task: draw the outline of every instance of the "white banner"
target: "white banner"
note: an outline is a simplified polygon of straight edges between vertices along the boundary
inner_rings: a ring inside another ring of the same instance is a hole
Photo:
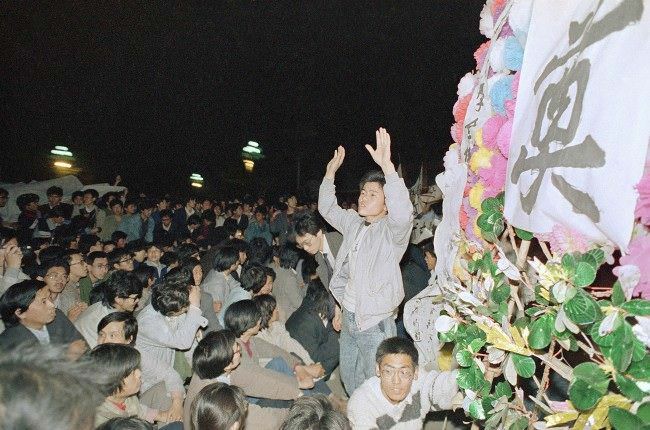
[[[564,225],[595,241],[610,240],[625,250],[630,239],[637,196],[634,187],[642,175],[650,132],[650,3],[642,0],[567,0],[559,1],[537,0],[534,5],[525,49],[509,155],[504,217],[514,226],[537,233],[549,233],[555,224]]]

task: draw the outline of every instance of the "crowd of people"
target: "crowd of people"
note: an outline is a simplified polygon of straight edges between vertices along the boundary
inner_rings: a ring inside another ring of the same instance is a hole
[[[263,197],[226,201],[189,197],[179,203],[166,196],[125,197],[123,193],[98,194],[93,188],[73,193],[70,203],[63,201],[63,189],[54,186],[47,190],[47,202],[41,205],[37,194],[10,195],[0,188],[0,207],[13,197],[21,211],[16,223],[4,219],[0,234],[0,317],[0,428],[101,429],[356,429],[421,428],[430,409],[450,409],[457,390],[454,372],[420,368],[419,353],[400,322],[403,303],[425,288],[436,263],[431,237],[416,245],[409,243],[415,214],[408,193],[391,160],[390,137],[383,128],[376,131],[377,147],[366,147],[379,169],[361,176],[359,202],[339,205],[333,181],[346,156],[340,146],[328,164],[317,202],[301,204],[293,194],[270,206]]]

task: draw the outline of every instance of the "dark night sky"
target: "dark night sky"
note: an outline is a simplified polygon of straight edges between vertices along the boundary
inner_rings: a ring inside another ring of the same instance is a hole
[[[422,160],[433,173],[441,169],[441,157],[451,140],[449,135],[457,81],[474,66],[472,53],[483,40],[477,29],[482,1],[335,1],[253,2],[236,1],[188,2],[184,4],[119,2],[88,4],[84,2],[1,2],[0,11],[0,134],[2,153],[0,182],[52,177],[47,154],[54,144],[66,145],[75,153],[83,181],[108,181],[119,172],[131,188],[187,193],[189,173],[199,171],[206,180],[206,193],[227,195],[245,188],[271,193],[295,189],[299,159],[301,183],[320,179],[332,150],[342,143],[349,153],[340,175],[342,186],[351,187],[372,163],[362,144],[373,143],[375,128],[385,126],[392,135],[394,159],[399,155],[406,168],[407,182],[412,182]],[[240,157],[241,147],[250,139],[259,141],[268,157],[256,165],[255,175],[245,176]]]

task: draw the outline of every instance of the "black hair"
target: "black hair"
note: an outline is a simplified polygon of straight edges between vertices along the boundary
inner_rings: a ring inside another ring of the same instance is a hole
[[[90,265],[92,265],[96,259],[105,258],[109,259],[108,258],[107,254],[102,251],[95,251],[88,253],[85,258],[85,262]]]
[[[272,318],[273,313],[277,306],[277,301],[272,295],[268,294],[263,294],[253,298],[254,303],[258,306],[261,314],[261,330],[269,327],[271,316]]]
[[[272,267],[266,266],[264,266],[265,271],[267,276],[271,276],[273,282],[274,280],[275,282],[277,275],[275,271]]]
[[[74,191],[71,195],[71,199],[73,200],[77,197],[83,197],[83,193],[84,194],[82,191],[78,190],[79,191]]]
[[[9,193],[7,192],[9,191],[3,188],[0,188],[0,196],[4,196],[7,197]]]
[[[131,339],[130,345],[134,345],[137,337],[138,329],[138,325],[137,320],[132,313],[128,312],[112,312],[102,318],[98,324],[97,329],[97,334],[110,323],[113,322],[124,322],[124,339]]]
[[[206,210],[208,211],[204,211],[201,215],[201,219],[204,221],[207,221],[211,223],[215,223],[216,221],[216,214],[211,210]]]
[[[169,316],[182,310],[188,307],[190,303],[189,301],[190,275],[185,271],[176,268],[167,275],[163,282],[152,287],[151,304],[155,310],[165,316]]]
[[[164,209],[159,212],[160,218],[164,217],[168,217],[172,219],[173,219],[173,212],[169,209]]]
[[[209,331],[198,344],[193,352],[192,363],[192,367],[195,373],[202,379],[213,379],[223,374],[225,369],[232,361],[234,355],[233,346],[236,341],[236,336],[231,330]]]
[[[238,262],[239,258],[239,253],[237,249],[231,246],[218,247],[216,254],[215,252],[213,267],[215,271],[222,272],[226,270],[231,268],[234,264]]]
[[[187,219],[186,223],[188,226],[191,225],[199,225],[201,224],[201,220],[200,216],[196,214],[191,214]]]
[[[250,249],[249,261],[258,263],[264,265],[268,264],[271,260],[272,254],[272,249],[265,239],[261,237],[256,237],[250,241],[249,245]]]
[[[65,250],[63,247],[56,245],[52,245],[42,250],[39,254],[39,259],[42,265],[46,265],[50,261],[55,260],[59,260],[63,258],[65,254]]]
[[[109,343],[98,345],[89,353],[89,358],[101,373],[108,377],[111,382],[106,387],[102,387],[103,394],[107,397],[115,394],[124,387],[124,379],[140,367],[141,358],[139,351],[132,346],[128,345]]]
[[[242,252],[246,254],[248,258],[248,256],[250,252],[250,248],[249,243],[244,240],[235,238],[227,240],[224,244],[226,246],[233,246],[238,252]]]
[[[108,203],[109,208],[111,208],[111,210],[114,206],[119,205],[123,207],[124,205],[122,201],[118,198],[116,198],[112,200]]]
[[[147,198],[143,198],[139,200],[137,204],[138,210],[140,212],[147,209],[152,209],[156,207],[156,203],[154,200]]]
[[[261,289],[266,283],[266,271],[265,267],[257,263],[251,263],[246,265],[243,269],[240,277],[240,281],[241,287],[245,290],[253,293],[254,294],[258,293]]]
[[[115,230],[111,235],[111,239],[112,241],[117,243],[120,239],[122,239],[126,240],[128,236],[126,233],[120,230]]]
[[[306,283],[310,281],[313,277],[317,276],[317,268],[318,266],[314,257],[308,254],[303,260],[301,268],[301,274],[302,278]]]
[[[182,243],[177,247],[176,251],[179,257],[179,260],[183,261],[187,258],[191,257],[194,255],[199,253],[200,251],[199,247],[193,243]]]
[[[313,396],[304,396],[297,399],[292,405],[286,418],[279,430],[318,430],[322,429],[335,430],[351,430],[351,426],[347,417],[340,412],[334,410],[328,398],[322,394],[317,394]]]
[[[58,258],[60,259],[47,260],[41,265],[41,269],[40,273],[44,276],[52,267],[61,267],[65,269],[66,275],[69,275],[70,271],[70,267],[66,259],[62,258]]]
[[[174,264],[179,262],[179,258],[177,253],[172,251],[166,251],[168,252],[164,252],[160,259],[160,263],[166,266],[170,266]]]
[[[78,246],[80,254],[86,255],[90,251],[90,247],[96,245],[99,241],[101,244],[101,239],[96,235],[89,234],[85,234],[80,237]]]
[[[135,240],[133,240],[130,242],[126,244],[125,248],[128,252],[133,253],[140,251],[146,251],[147,247],[147,243],[143,240],[139,239]]]
[[[386,355],[397,354],[403,354],[408,355],[411,359],[414,367],[418,367],[418,352],[412,341],[405,338],[397,337],[391,337],[381,342],[376,351],[376,363],[380,364],[382,360]]]
[[[24,211],[27,205],[31,203],[38,202],[40,197],[36,194],[32,193],[26,193],[18,196],[16,200],[16,204],[22,212],[23,211]]]
[[[265,218],[268,213],[268,209],[263,205],[259,205],[261,206],[257,206],[254,211],[254,214],[259,213],[263,215]]]
[[[114,417],[100,425],[94,430],[155,430],[154,425],[142,419],[133,416],[128,418],[122,417]]]
[[[54,195],[63,196],[63,190],[61,187],[57,186],[50,186],[46,191],[46,195],[49,196]]]
[[[136,295],[141,298],[143,287],[139,280],[132,273],[121,270],[116,270],[109,273],[106,278],[101,281],[98,285],[98,288],[101,284],[102,300],[104,306],[112,308],[117,298],[121,298],[125,299],[132,295]]]
[[[224,322],[226,329],[230,330],[238,337],[248,330],[254,327],[261,320],[261,314],[260,310],[253,300],[243,300],[234,303],[229,306],[225,313]]]
[[[315,279],[309,281],[305,295],[301,306],[309,312],[311,312],[319,316],[319,318],[330,318],[332,315],[331,303],[329,293],[319,279]]]
[[[299,254],[297,248],[293,244],[287,243],[281,247],[280,254],[280,267],[287,269],[295,269],[299,259]]]
[[[47,218],[53,218],[64,217],[64,212],[62,208],[58,206],[57,205],[56,207],[49,209],[46,214],[45,214]]]
[[[148,285],[149,280],[156,279],[157,271],[155,267],[144,264],[141,264],[135,269],[131,272],[138,280],[143,286],[145,289]]]
[[[120,262],[124,257],[131,256],[130,252],[123,248],[115,248],[114,250],[109,253],[108,254],[108,259],[110,267],[110,269],[111,269],[115,268],[113,266],[120,263]]]
[[[428,253],[434,257],[436,257],[435,249],[434,245],[433,238],[429,238],[422,241],[418,244],[418,248],[419,247],[423,253],[423,254]]]
[[[90,194],[94,199],[98,199],[99,198],[99,194],[96,190],[92,188],[88,188],[88,189],[83,190],[83,195]]]
[[[11,327],[19,324],[20,320],[16,314],[16,311],[25,312],[34,300],[38,291],[47,286],[43,281],[33,280],[25,280],[10,286],[0,297],[0,315],[6,326]]]
[[[200,391],[192,403],[191,408],[191,415],[190,430],[230,430],[234,424],[239,423],[239,428],[243,428],[244,422],[246,416],[247,406],[246,398],[242,389],[236,386],[225,384],[220,382],[216,382],[205,387]]]
[[[382,171],[376,170],[371,170],[365,174],[360,180],[359,185],[359,190],[363,189],[364,185],[369,182],[373,182],[381,184],[382,188],[386,183],[385,176]]]
[[[319,231],[325,232],[325,228],[320,218],[317,214],[309,213],[305,213],[297,218],[294,229],[296,236],[303,236],[309,234],[316,236]]]

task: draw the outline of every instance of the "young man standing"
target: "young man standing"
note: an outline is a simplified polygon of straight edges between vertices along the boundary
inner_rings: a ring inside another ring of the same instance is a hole
[[[342,209],[336,202],[334,180],[336,171],[340,168],[345,156],[345,149],[340,145],[327,166],[327,170],[319,191],[319,210],[325,220],[343,235],[343,241],[338,253],[329,286],[331,292],[343,309],[343,317],[340,341],[341,348],[340,361],[341,378],[350,396],[364,380],[372,376],[374,371],[373,353],[382,340],[396,335],[395,317],[397,309],[404,296],[399,263],[408,245],[413,222],[413,208],[404,181],[399,177],[391,160],[390,137],[384,128],[380,128],[376,133],[376,150],[366,144],[367,149],[382,171],[370,171],[360,181],[359,212]]]
[[[418,352],[412,342],[403,338],[394,337],[384,340],[378,347],[375,357],[375,375],[368,379],[357,389],[348,402],[348,417],[354,429],[377,429],[381,430],[397,428],[407,430],[422,429],[425,416],[430,410],[444,410],[451,409],[454,397],[458,391],[456,380],[457,371],[432,372],[418,371]]]

